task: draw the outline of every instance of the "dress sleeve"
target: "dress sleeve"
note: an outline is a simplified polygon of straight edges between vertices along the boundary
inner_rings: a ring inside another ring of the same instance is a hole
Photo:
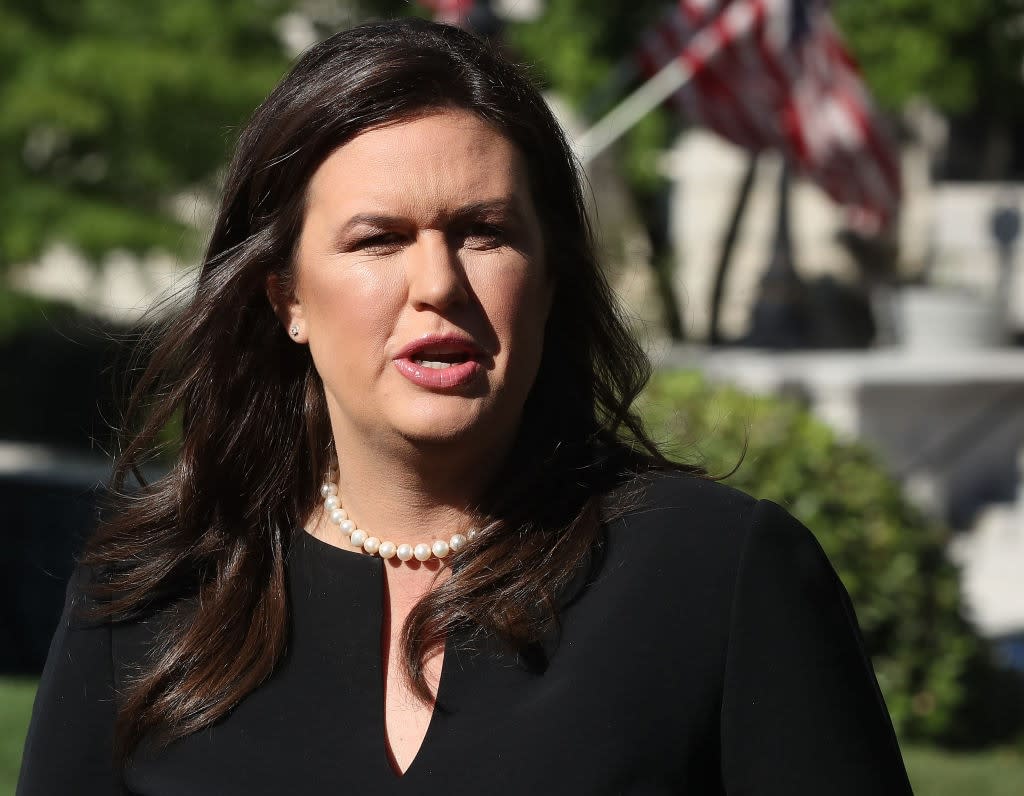
[[[109,623],[89,623],[78,614],[87,599],[83,588],[90,578],[89,571],[79,565],[69,581],[63,613],[51,643],[35,699],[21,766],[16,796],[48,796],[73,793],[80,796],[107,796],[125,793],[112,755],[115,709]]]
[[[728,796],[904,796],[912,793],[893,728],[863,643],[849,596],[813,535],[782,508],[768,501],[760,501],[754,510],[737,575],[724,680],[721,717],[723,785]]]

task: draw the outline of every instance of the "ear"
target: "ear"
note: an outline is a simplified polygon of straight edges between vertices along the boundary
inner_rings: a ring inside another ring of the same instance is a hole
[[[266,294],[275,314],[290,338],[297,343],[304,344],[308,342],[307,326],[302,303],[294,293],[285,289],[279,274],[271,273],[266,276],[265,287]]]

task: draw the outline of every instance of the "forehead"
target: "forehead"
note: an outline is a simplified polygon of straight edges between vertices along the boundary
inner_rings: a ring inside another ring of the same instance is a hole
[[[318,168],[310,182],[308,197],[310,207],[327,204],[336,213],[382,205],[394,210],[418,211],[429,205],[512,199],[525,200],[528,194],[525,165],[517,147],[493,126],[469,111],[447,110],[364,132],[334,151]]]

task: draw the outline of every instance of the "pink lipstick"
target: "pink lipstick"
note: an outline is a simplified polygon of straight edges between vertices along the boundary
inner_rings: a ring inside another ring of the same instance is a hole
[[[413,383],[424,388],[434,390],[447,390],[465,386],[484,371],[480,361],[484,355],[484,351],[467,336],[451,334],[425,336],[411,343],[398,352],[393,361],[398,371]]]

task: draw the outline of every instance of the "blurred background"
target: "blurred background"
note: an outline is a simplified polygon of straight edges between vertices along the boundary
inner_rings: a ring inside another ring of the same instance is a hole
[[[607,271],[659,369],[640,407],[658,438],[674,453],[725,473],[748,450],[730,483],[785,505],[816,533],[849,589],[918,794],[1024,794],[1024,258],[1020,253],[1024,179],[1024,0],[450,0],[5,0],[0,13],[0,384],[0,567],[0,792],[13,789],[35,687],[77,548],[95,523],[124,396],[141,361],[132,346],[188,292],[216,205],[218,181],[239,127],[300,52],[333,32],[368,18],[419,15],[471,28],[529,66],[574,142],[584,167]]]

